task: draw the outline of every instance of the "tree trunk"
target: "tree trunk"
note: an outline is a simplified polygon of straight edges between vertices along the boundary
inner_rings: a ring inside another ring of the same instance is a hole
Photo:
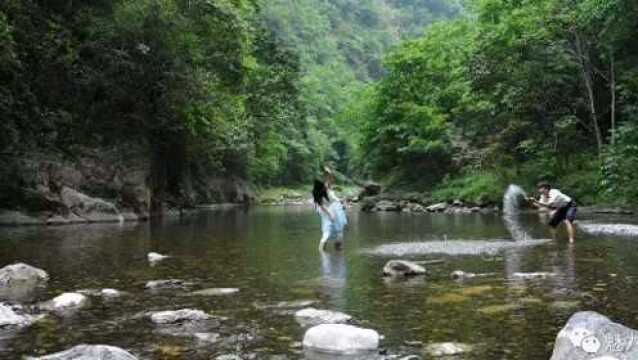
[[[583,44],[580,36],[577,31],[574,32],[576,49],[587,94],[592,122],[596,140],[599,158],[602,154],[603,146],[602,134],[601,133],[595,101],[593,85],[593,71],[590,56],[587,50],[583,48]]]

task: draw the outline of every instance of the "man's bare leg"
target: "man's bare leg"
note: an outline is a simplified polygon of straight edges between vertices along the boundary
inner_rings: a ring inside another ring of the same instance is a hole
[[[574,225],[568,220],[563,221],[565,222],[569,238],[569,242],[572,243],[574,243],[575,237],[575,230]]]

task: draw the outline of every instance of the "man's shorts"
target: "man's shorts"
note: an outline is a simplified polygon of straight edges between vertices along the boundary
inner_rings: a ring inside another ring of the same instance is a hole
[[[549,222],[549,226],[556,228],[560,223],[566,220],[573,224],[576,217],[577,207],[573,201],[566,205],[557,209],[551,218]]]

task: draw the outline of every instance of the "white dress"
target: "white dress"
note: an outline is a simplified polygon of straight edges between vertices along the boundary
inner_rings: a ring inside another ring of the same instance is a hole
[[[347,218],[342,204],[339,199],[333,191],[329,189],[328,196],[329,203],[324,203],[324,207],[334,216],[334,222],[318,205],[316,208],[321,218],[322,226],[321,224],[323,236],[327,239],[337,237],[342,235],[344,229],[347,224]]]

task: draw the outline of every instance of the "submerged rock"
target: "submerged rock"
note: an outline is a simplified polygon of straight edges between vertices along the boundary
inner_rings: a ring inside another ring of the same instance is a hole
[[[436,241],[420,242],[398,243],[381,245],[373,249],[367,251],[367,253],[384,256],[398,256],[436,254],[459,255],[495,255],[504,250],[541,245],[551,241],[548,239],[540,239],[538,240],[506,241],[466,240]]]
[[[426,273],[426,269],[424,267],[413,262],[402,260],[392,260],[387,262],[383,269],[384,276],[411,276],[422,275]]]
[[[587,311],[575,313],[568,321],[564,328],[557,335],[551,360],[619,360],[638,359],[638,346],[635,345],[638,338],[638,332],[634,330],[614,322],[599,313]]]
[[[160,254],[155,252],[151,252],[147,254],[147,258],[149,262],[153,264],[166,259],[170,257],[169,256]]]
[[[16,301],[21,301],[30,298],[38,288],[43,286],[47,283],[49,276],[44,270],[22,263],[16,263],[3,267],[0,271],[0,299]]]
[[[295,318],[300,325],[305,326],[312,326],[322,324],[336,324],[345,323],[351,320],[352,317],[344,313],[334,311],[326,310],[321,310],[313,308],[308,308],[297,311],[295,314]]]
[[[555,273],[543,272],[531,272],[529,273],[517,272],[512,274],[513,279],[514,278],[523,279],[542,279],[556,276],[556,274]]]
[[[235,288],[207,288],[209,289],[205,289],[192,292],[187,295],[194,296],[218,296],[235,294],[235,293],[239,292],[239,289]]]
[[[182,309],[174,311],[165,311],[150,313],[150,320],[157,324],[168,324],[180,322],[185,321],[196,321],[207,320],[212,319],[210,315],[200,310],[186,309]]]
[[[40,357],[31,357],[26,359],[35,360],[137,360],[137,358],[130,353],[118,347],[103,345],[78,345],[68,350]]]
[[[156,280],[148,281],[145,286],[148,290],[156,290],[177,289],[182,289],[187,288],[193,285],[192,283],[179,279],[169,279],[165,280]]]
[[[122,296],[124,293],[120,291],[115,289],[107,288],[103,288],[105,289],[84,289],[76,291],[78,293],[84,295],[95,297],[113,298]]]
[[[88,299],[85,295],[78,293],[64,293],[60,295],[47,302],[44,303],[39,307],[45,310],[52,311],[60,315],[64,315],[70,312],[76,311],[88,305]]]
[[[301,308],[308,307],[318,302],[315,300],[297,300],[295,301],[282,301],[272,304],[265,304],[257,302],[253,303],[253,306],[257,309],[261,310],[272,309],[281,310]]]
[[[379,335],[376,331],[343,324],[322,324],[313,327],[307,330],[304,336],[303,344],[304,348],[316,351],[325,352],[336,354],[355,354],[363,352],[371,352],[376,350],[379,345]]]
[[[425,348],[425,352],[429,355],[435,357],[450,356],[454,356],[463,354],[472,351],[472,346],[467,344],[451,342],[446,342],[442,343],[434,343],[430,344]]]
[[[583,224],[579,223],[578,226],[581,230],[587,233],[595,235],[606,235],[617,236],[634,237],[638,237],[638,225],[628,224]]]

